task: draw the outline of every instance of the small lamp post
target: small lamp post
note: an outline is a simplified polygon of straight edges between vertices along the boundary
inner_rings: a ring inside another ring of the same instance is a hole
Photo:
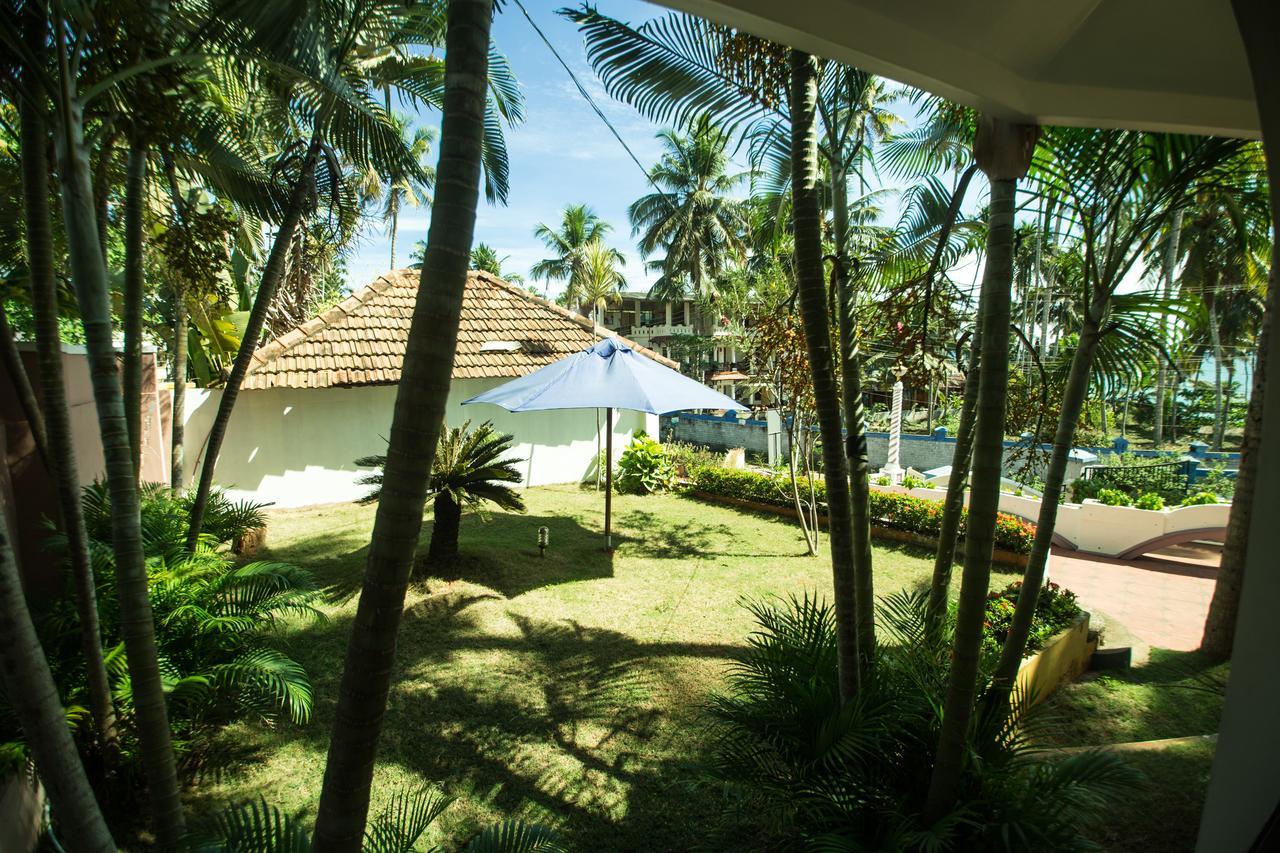
[[[549,528],[545,526],[539,526],[537,534],[537,544],[539,551],[541,557],[545,557],[545,550],[549,541]]]

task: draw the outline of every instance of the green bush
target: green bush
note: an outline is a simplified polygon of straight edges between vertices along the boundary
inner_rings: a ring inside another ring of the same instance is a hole
[[[751,471],[720,468],[705,468],[693,473],[694,488],[708,494],[775,506],[791,508],[790,482],[781,474],[767,475]],[[875,524],[888,528],[929,536],[938,536],[943,511],[941,502],[894,493],[872,490],[869,496],[872,516]],[[1034,525],[1018,517],[1002,513],[998,515],[995,537],[996,548],[1019,554],[1029,554],[1035,535]],[[825,483],[819,479],[813,483],[818,503],[825,508]],[[967,521],[967,510],[962,512],[960,533],[963,537]],[[800,477],[801,489],[807,493],[809,482]]]
[[[1052,637],[1073,624],[1079,615],[1083,612],[1074,593],[1051,582],[1041,587],[1024,655],[1029,656],[1041,650]],[[989,655],[998,655],[1010,629],[1022,581],[1013,582],[1002,590],[988,593],[984,622],[984,652]]]
[[[1109,506],[1132,506],[1133,503],[1130,497],[1125,493],[1116,489],[1109,489],[1105,488],[1098,491],[1096,498],[1099,502]]]
[[[1164,509],[1165,504],[1163,499],[1159,494],[1153,493],[1147,493],[1142,495],[1134,502],[1134,506],[1139,509],[1156,511]]]
[[[1070,484],[1071,498],[1073,503],[1082,503],[1087,499],[1096,499],[1099,492],[1103,489],[1103,485],[1100,481],[1089,479],[1078,478]]]
[[[902,487],[909,490],[924,487],[925,483],[922,479],[912,476],[905,476],[901,483]]]
[[[645,494],[668,489],[673,485],[675,477],[674,467],[666,455],[663,447],[659,442],[642,431],[638,431],[620,457],[618,463],[619,475],[616,481],[620,492],[635,494]]]
[[[886,475],[879,475],[875,480],[875,484],[881,486],[888,486],[892,485],[892,481],[890,477]]]
[[[1181,501],[1181,506],[1191,506],[1212,504],[1220,502],[1218,495],[1212,492],[1206,491],[1202,491],[1188,496]]]
[[[693,472],[700,468],[707,467],[717,467],[723,464],[724,454],[710,449],[706,447],[685,442],[670,441],[663,444],[664,452],[674,467],[678,468],[683,466],[687,476],[692,476]]]

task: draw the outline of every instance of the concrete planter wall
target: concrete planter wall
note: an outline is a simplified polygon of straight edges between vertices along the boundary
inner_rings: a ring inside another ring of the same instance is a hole
[[[1089,641],[1090,614],[1084,611],[1072,625],[1055,635],[1039,652],[1023,661],[1015,682],[1017,691],[1030,696],[1035,705],[1047,700],[1065,682],[1073,680],[1086,670],[1096,643]]]
[[[1093,554],[1121,558],[1131,558],[1164,546],[1194,539],[1223,541],[1231,505],[1226,503],[1149,510],[1110,506],[1090,499],[1081,504],[1062,503],[1058,509],[1054,537],[1055,544]],[[1036,523],[1042,502],[1035,497],[1001,493],[999,510]],[[913,496],[934,500],[945,498],[945,478],[933,480],[944,488],[919,488],[906,491]],[[902,492],[901,488],[877,487]]]

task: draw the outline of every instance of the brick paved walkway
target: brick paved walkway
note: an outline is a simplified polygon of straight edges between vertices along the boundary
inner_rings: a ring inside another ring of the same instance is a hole
[[[1124,561],[1055,548],[1050,563],[1051,580],[1077,593],[1084,608],[1120,623],[1134,637],[1150,646],[1175,650],[1192,650],[1198,647],[1213,590],[1219,552],[1216,548],[1197,546],[1176,546],[1140,559]],[[1109,643],[1104,633],[1104,645],[1118,645],[1114,637]]]

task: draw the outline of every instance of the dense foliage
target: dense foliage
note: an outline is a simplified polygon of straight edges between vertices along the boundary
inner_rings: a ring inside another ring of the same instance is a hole
[[[663,445],[643,431],[637,431],[617,462],[619,475],[616,481],[617,488],[623,493],[646,494],[671,488],[675,480],[675,468]]]
[[[184,542],[191,496],[152,486],[143,491],[141,519],[151,605],[156,625],[156,643],[177,747],[190,764],[198,764],[210,735],[220,726],[235,719],[253,718],[272,723],[282,716],[299,725],[310,721],[314,697],[307,672],[285,652],[275,632],[282,622],[293,617],[316,618],[319,594],[309,571],[284,563],[264,561],[237,563],[230,548],[248,532],[265,524],[261,504],[230,501],[223,492],[215,492],[206,531],[194,552],[187,552]],[[121,747],[126,761],[132,760],[137,737],[132,729],[132,691],[115,595],[116,575],[110,540],[110,503],[105,484],[96,483],[84,489],[84,506],[99,597],[99,616],[114,701],[123,723]],[[44,641],[71,722],[79,723],[85,683],[75,610],[70,602],[62,599],[43,622]],[[6,760],[18,760],[25,752],[6,718],[3,722]],[[53,535],[51,545],[58,552],[65,544],[60,534]]]
[[[1074,593],[1051,582],[1042,587],[1038,596],[1031,629],[1024,653],[1027,658],[1041,650],[1053,636],[1072,625],[1082,612]],[[988,594],[984,623],[984,654],[998,655],[1009,631],[1022,582],[1014,581],[1002,590],[992,592]]]
[[[728,671],[728,691],[712,699],[712,772],[736,797],[739,837],[753,832],[752,848],[781,849],[913,851],[923,850],[1066,851],[1093,849],[1081,832],[1100,816],[1106,798],[1126,791],[1138,776],[1116,754],[1081,752],[1052,759],[1031,752],[1027,732],[1037,723],[1026,700],[1016,703],[1012,716],[980,715],[967,735],[968,760],[957,804],[937,822],[927,823],[921,813],[934,756],[949,665],[948,638],[931,638],[925,627],[923,596],[898,593],[883,600],[878,618],[889,641],[878,650],[875,672],[854,701],[842,705],[837,685],[834,613],[829,604],[811,597],[747,604],[759,627],[747,638],[748,650]],[[748,846],[738,837],[724,847]]]
[[[707,494],[787,508],[791,508],[789,487],[780,474],[766,474],[753,471],[706,467],[691,472],[694,489]],[[942,518],[942,502],[895,493],[872,490],[870,496],[872,515],[876,525],[926,536],[937,536]],[[1017,554],[1029,554],[1035,531],[1034,525],[1013,515],[999,514],[995,536],[996,547]],[[824,481],[816,480],[812,484],[817,493],[819,503],[825,506]],[[961,521],[961,536],[967,517],[965,513]]]

